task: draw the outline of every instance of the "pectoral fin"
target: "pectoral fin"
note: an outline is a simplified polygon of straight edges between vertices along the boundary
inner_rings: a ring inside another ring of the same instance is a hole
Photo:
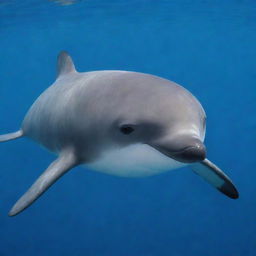
[[[16,215],[25,209],[29,206],[36,200],[54,183],[63,175],[72,168],[77,165],[77,162],[75,157],[71,152],[62,155],[49,166],[46,170],[37,180],[23,196],[18,200],[9,213],[9,216],[13,216]]]
[[[201,162],[191,165],[192,170],[197,174],[199,175],[209,183],[219,190],[221,192],[231,198],[236,199],[240,196],[237,190],[232,182],[229,177],[210,161],[206,159]]]

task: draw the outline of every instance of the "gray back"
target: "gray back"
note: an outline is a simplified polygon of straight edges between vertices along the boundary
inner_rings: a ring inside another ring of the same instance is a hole
[[[204,124],[205,114],[200,104],[191,93],[182,87],[168,80],[147,74],[123,71],[98,71],[92,72],[71,74],[59,79],[39,97],[30,110],[23,123],[23,129],[26,134],[44,145],[53,151],[60,151],[65,147],[72,146],[76,148],[82,158],[94,159],[105,148],[116,146],[125,145],[137,142],[150,144],[152,140],[156,140],[162,137],[174,137],[181,133],[190,135],[193,133],[202,139],[205,132]],[[119,129],[122,124],[133,125],[137,130],[130,136],[124,136]]]

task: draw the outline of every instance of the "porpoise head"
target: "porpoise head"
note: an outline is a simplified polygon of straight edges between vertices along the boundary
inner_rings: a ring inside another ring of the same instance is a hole
[[[173,159],[183,163],[191,163],[201,161],[206,158],[206,149],[203,143],[205,135],[206,123],[206,116],[202,106],[195,97],[182,87],[169,81],[162,79],[155,81],[153,77],[155,87],[151,86],[147,89],[158,87],[157,91],[152,90],[145,98],[138,99],[139,91],[137,95],[132,95],[133,100],[129,101],[129,107],[123,106],[128,103],[125,100],[119,110],[118,119],[114,122],[111,133],[116,135],[114,139],[120,144],[127,145],[134,143],[141,143],[149,145],[163,154]],[[159,82],[158,86],[156,82]]]

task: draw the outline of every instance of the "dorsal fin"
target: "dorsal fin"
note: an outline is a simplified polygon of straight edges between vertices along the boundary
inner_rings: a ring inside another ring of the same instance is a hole
[[[67,74],[69,74],[75,72],[76,72],[76,70],[73,62],[72,59],[66,51],[61,51],[58,56],[57,65],[57,78],[58,78]]]

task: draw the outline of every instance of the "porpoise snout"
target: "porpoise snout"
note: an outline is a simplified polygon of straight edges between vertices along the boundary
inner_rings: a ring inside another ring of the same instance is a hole
[[[185,149],[173,154],[173,158],[181,162],[190,163],[201,161],[203,161],[206,157],[206,149],[204,145],[200,140],[196,140],[194,143],[194,145],[186,147]]]
[[[150,145],[152,146],[162,153],[178,161],[185,163],[190,163],[202,161],[206,158],[206,150],[205,146],[201,140],[195,137],[191,137],[184,136],[171,140],[162,140],[152,144]]]

